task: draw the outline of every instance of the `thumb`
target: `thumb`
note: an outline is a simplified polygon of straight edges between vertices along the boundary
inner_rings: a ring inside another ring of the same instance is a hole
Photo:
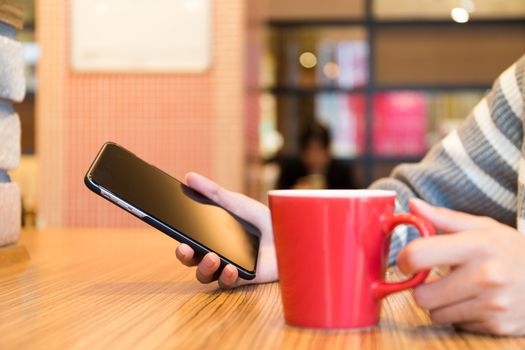
[[[199,174],[191,172],[186,175],[186,181],[188,186],[199,192],[212,200],[224,208],[247,221],[254,224],[259,227],[264,227],[268,224],[267,220],[269,217],[269,210],[265,205],[250,198],[242,194],[230,191],[222,187],[213,181]]]
[[[477,216],[441,207],[433,206],[422,200],[417,198],[412,198],[409,203],[409,206],[412,213],[430,222],[435,226],[436,230],[445,233],[453,233],[463,231],[468,231],[482,229],[486,229],[493,221],[485,217]]]
[[[189,172],[191,173],[186,174],[185,180],[189,187],[199,192],[217,202],[219,199],[220,193],[222,189],[218,184],[207,178],[199,174],[193,172]]]

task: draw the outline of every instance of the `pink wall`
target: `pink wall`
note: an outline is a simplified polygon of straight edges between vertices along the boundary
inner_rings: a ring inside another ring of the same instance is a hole
[[[200,77],[156,76],[130,76],[92,75],[86,76],[70,73],[68,77],[68,101],[65,111],[67,117],[65,121],[65,171],[68,175],[65,179],[65,218],[64,225],[83,226],[96,222],[101,225],[122,225],[129,221],[127,215],[118,215],[106,205],[100,205],[100,200],[86,191],[82,186],[82,179],[95,154],[105,141],[112,140],[128,148],[147,160],[179,178],[183,178],[185,172],[191,169],[211,175],[211,139],[212,107],[211,102],[212,94],[209,74]]]
[[[65,0],[50,0],[43,4],[39,1],[37,33],[42,50],[42,59],[38,68],[39,90],[37,97],[38,151],[41,172],[39,202],[40,221],[42,226],[127,226],[140,224],[137,220],[97,198],[85,188],[82,181],[84,174],[103,142],[110,140],[120,143],[155,165],[180,178],[189,170],[199,171],[236,190],[243,190],[244,172],[245,125],[244,30],[244,0],[214,1],[214,52],[212,69],[204,74],[183,74],[77,73],[70,70],[69,2]]]

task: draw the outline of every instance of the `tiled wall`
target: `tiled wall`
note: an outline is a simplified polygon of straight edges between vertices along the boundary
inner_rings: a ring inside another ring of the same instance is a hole
[[[109,140],[122,144],[155,165],[180,178],[189,170],[202,172],[228,187],[237,190],[243,190],[245,136],[245,92],[245,36],[245,2],[241,0],[214,1],[213,67],[205,74],[110,74],[73,72],[70,68],[69,0],[49,0],[37,4],[37,37],[42,49],[41,63],[38,68],[39,88],[37,99],[37,152],[40,162],[39,220],[42,226],[125,226],[141,225],[137,220],[93,195],[83,186],[83,176],[102,143]]]

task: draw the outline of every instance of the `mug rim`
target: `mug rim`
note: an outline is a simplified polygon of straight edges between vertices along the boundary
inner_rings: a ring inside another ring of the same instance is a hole
[[[392,197],[396,197],[397,193],[393,190],[359,189],[287,189],[282,189],[280,190],[272,190],[268,192],[268,196],[275,197],[309,198],[371,198]]]

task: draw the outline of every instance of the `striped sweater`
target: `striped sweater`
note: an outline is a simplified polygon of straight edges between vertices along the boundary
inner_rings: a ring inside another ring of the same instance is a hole
[[[372,188],[395,190],[398,194],[398,209],[406,211],[409,198],[418,197],[434,205],[478,215],[489,216],[500,222],[516,228],[521,233],[525,234],[525,148],[523,128],[525,117],[525,54],[514,64],[501,74],[485,97],[477,104],[464,122],[430,150],[421,162],[414,164],[403,164],[396,167],[389,178],[381,179],[372,184]],[[393,263],[401,247],[419,235],[414,230],[401,227],[394,232],[391,245],[390,262]]]

